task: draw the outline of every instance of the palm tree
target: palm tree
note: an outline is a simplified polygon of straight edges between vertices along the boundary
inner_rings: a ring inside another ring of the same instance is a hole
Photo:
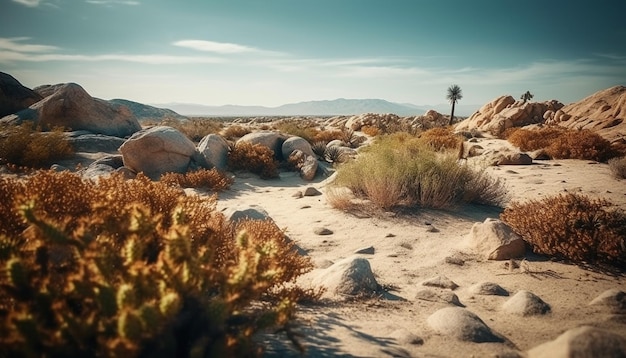
[[[528,91],[526,91],[521,97],[520,99],[525,103],[530,100],[535,96]]]
[[[452,125],[454,118],[455,105],[461,98],[462,100],[462,91],[460,87],[458,85],[454,84],[447,89],[447,97],[446,97],[450,102],[452,107],[451,109],[451,113],[449,123],[449,125]]]

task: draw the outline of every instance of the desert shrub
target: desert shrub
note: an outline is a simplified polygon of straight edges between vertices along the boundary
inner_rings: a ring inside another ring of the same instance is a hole
[[[347,155],[344,148],[337,146],[329,146],[331,147],[326,147],[323,157],[324,160],[330,163],[341,163],[346,161],[348,156]]]
[[[342,140],[343,138],[343,134],[341,130],[322,130],[324,131],[320,131],[314,136],[313,141],[316,142],[324,142],[328,143],[334,140]]]
[[[620,158],[614,158],[609,160],[608,163],[610,169],[614,176],[619,179],[626,179],[626,157],[622,157]]]
[[[133,180],[124,180],[120,174],[102,178],[96,183],[83,180],[76,174],[41,171],[22,179],[0,177],[0,191],[6,200],[0,202],[0,220],[11,225],[2,225],[0,235],[0,356],[21,357],[41,356],[58,357],[106,356],[121,357],[253,356],[261,351],[252,341],[252,335],[262,329],[286,325],[293,317],[296,303],[306,291],[295,285],[296,277],[311,269],[311,263],[298,253],[283,233],[270,222],[244,222],[236,225],[228,223],[216,208],[216,197],[185,196],[181,189],[155,182],[140,174]],[[319,297],[313,292],[308,292],[304,299]]]
[[[576,262],[595,263],[608,263],[624,268],[626,264],[626,215],[623,211],[616,208],[608,201],[599,199],[591,199],[583,195],[569,193],[521,203],[512,203],[501,215],[501,219],[509,225],[532,246],[534,252]]]
[[[214,168],[212,169],[202,169],[184,174],[176,173],[166,173],[161,176],[160,181],[165,184],[173,186],[177,186],[185,188],[203,188],[214,191],[220,191],[228,189],[233,184],[233,179],[227,176]]]
[[[342,136],[340,139],[349,146],[353,148],[356,148],[360,146],[366,139],[365,137],[357,135],[353,130],[349,128],[343,127],[341,130]]]
[[[288,134],[294,136],[300,137],[306,140],[310,143],[312,143],[317,140],[316,137],[320,131],[313,126],[314,125],[310,121],[302,120],[286,120],[278,122],[274,125],[275,129],[282,133]]]
[[[278,178],[278,163],[274,158],[274,152],[267,147],[259,144],[253,144],[245,142],[242,142],[237,144],[229,154],[228,161],[228,165],[231,170],[245,170],[257,174],[264,179]]]
[[[365,134],[373,137],[378,135],[382,132],[378,127],[374,126],[370,126],[366,125],[361,128],[361,131]]]
[[[458,149],[462,145],[463,139],[460,135],[456,135],[453,131],[453,127],[436,127],[427,130],[422,133],[419,137],[423,141],[437,151],[449,149]]]
[[[167,119],[158,123],[158,125],[170,126],[178,130],[191,140],[196,143],[209,134],[219,133],[223,125],[218,121],[206,118],[193,118],[188,120]]]
[[[364,151],[355,159],[339,167],[336,184],[347,187],[358,196],[367,198],[380,208],[387,209],[400,206],[411,207],[425,207],[441,209],[452,208],[463,203],[476,203],[492,205],[501,205],[506,199],[506,190],[501,182],[490,177],[486,172],[473,169],[467,165],[458,163],[456,151],[437,152],[418,138],[405,133],[400,133],[381,138]]]
[[[9,163],[15,165],[36,168],[40,168],[50,164],[57,160],[66,158],[72,155],[74,151],[71,145],[67,140],[61,128],[57,128],[50,132],[42,132],[31,122],[25,122],[19,125],[4,125],[0,126],[0,163]]]
[[[509,133],[507,139],[509,142],[518,147],[523,151],[532,151],[541,149],[548,156],[555,159],[580,159],[604,162],[620,154],[618,149],[611,146],[611,143],[596,133],[586,129],[580,130],[567,129],[556,126],[547,126],[536,129],[527,129],[519,128]]]
[[[223,133],[223,136],[227,139],[231,140],[235,139],[240,138],[251,132],[252,131],[248,128],[238,125],[231,125],[225,129]]]

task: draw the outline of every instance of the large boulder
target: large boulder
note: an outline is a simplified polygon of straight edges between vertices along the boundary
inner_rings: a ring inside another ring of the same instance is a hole
[[[282,157],[282,146],[287,138],[282,134],[270,131],[260,131],[247,134],[239,139],[237,142],[237,144],[245,142],[252,144],[257,144],[265,146],[272,150],[277,160],[281,160],[285,158]]]
[[[533,348],[528,351],[528,358],[555,358],[578,357],[626,357],[626,339],[621,335],[597,328],[588,326],[584,326],[576,328],[570,329],[552,341],[547,342]]]
[[[293,136],[286,139],[282,145],[282,152],[283,158],[289,158],[293,151],[298,150],[309,156],[316,157],[309,142],[302,138],[297,136]]]
[[[155,180],[160,178],[161,175],[168,172],[185,173],[189,168],[193,158],[197,158],[198,154],[194,143],[176,129],[166,126],[155,126],[137,132],[126,141],[119,149],[123,157],[124,165],[136,172],[142,172],[147,176]]]
[[[481,132],[489,133],[496,136],[501,134],[507,129],[513,127],[519,127],[536,123],[542,123],[545,121],[544,116],[547,111],[556,111],[563,107],[563,104],[555,100],[543,102],[529,102],[517,101],[511,96],[500,96],[492,101],[486,104],[468,118],[458,123],[455,127],[457,131],[468,131],[477,130]]]
[[[30,89],[24,86],[17,80],[8,74],[0,72],[0,118],[27,108],[33,104],[41,100],[43,97]]]
[[[215,134],[209,134],[200,141],[197,148],[200,153],[208,164],[220,170],[226,170],[228,162],[228,155],[230,147],[227,141],[219,135]]]
[[[483,223],[478,222],[473,225],[466,240],[467,247],[475,251],[479,254],[488,259],[495,260],[503,260],[525,256],[526,245],[522,238],[518,235],[505,223],[498,219],[488,218]]]
[[[1,121],[15,122],[32,121],[45,128],[63,127],[73,130],[85,130],[97,134],[102,134],[119,137],[127,137],[140,130],[141,126],[135,117],[126,106],[114,105],[106,101],[91,97],[80,85],[73,83],[67,83],[58,85],[39,87],[35,90],[45,98],[14,114],[4,117]]]
[[[84,152],[95,153],[100,152],[113,153],[117,153],[119,148],[125,141],[123,138],[99,134],[95,134],[75,132],[66,132],[66,138],[76,152]]]

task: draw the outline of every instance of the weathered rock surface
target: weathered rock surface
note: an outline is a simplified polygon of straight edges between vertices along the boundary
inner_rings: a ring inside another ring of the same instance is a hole
[[[243,207],[229,208],[224,211],[224,214],[227,219],[232,222],[235,222],[243,220],[267,220],[271,219],[267,211],[263,208],[257,205],[252,205],[248,207]]]
[[[424,289],[418,291],[415,296],[416,299],[421,300],[432,302],[436,302],[448,304],[461,307],[465,307],[460,301],[457,295],[452,292],[448,291],[439,292],[429,289]]]
[[[505,296],[509,295],[508,291],[503,288],[499,285],[495,283],[489,282],[480,282],[469,287],[468,291],[473,294],[480,295],[488,295]]]
[[[142,130],[136,133],[123,144],[119,149],[124,159],[124,165],[136,172],[144,172],[145,175],[155,180],[163,174],[168,172],[185,173],[188,169],[191,163],[192,159],[198,156],[195,145],[187,137],[177,130],[173,128],[165,126],[157,126]]]
[[[393,125],[399,125],[401,122],[401,117],[395,114],[388,114],[366,113],[350,117],[345,123],[345,127],[356,131],[361,130],[363,126],[371,126],[379,128],[387,127]]]
[[[380,288],[373,274],[369,261],[363,258],[352,256],[336,262],[324,270],[312,281],[315,286],[323,286],[327,288],[330,293],[342,295],[372,295]]]
[[[552,113],[547,116],[546,123],[551,124],[557,124],[569,128],[575,129],[579,128],[592,130],[612,142],[619,141],[626,143],[626,86],[615,86],[610,88],[597,92],[577,102],[571,103]]]
[[[422,282],[421,285],[424,286],[443,288],[447,289],[454,290],[459,287],[457,284],[445,276],[436,276]]]
[[[281,151],[282,151],[283,158],[289,158],[289,157],[293,151],[298,150],[309,156],[316,157],[309,142],[301,137],[294,136],[286,139],[282,145]]]
[[[427,318],[427,322],[430,327],[438,333],[452,337],[459,340],[478,343],[487,342],[503,342],[502,338],[493,333],[491,329],[476,315],[465,308],[455,307],[447,307],[437,311]]]
[[[487,218],[483,223],[474,223],[466,240],[467,247],[488,259],[495,260],[505,260],[524,256],[526,251],[526,247],[525,243],[520,236],[513,232],[511,228],[499,219]]]
[[[67,83],[51,86],[36,87],[35,91],[41,94],[45,98],[14,114],[4,117],[1,121],[20,122],[27,120],[33,121],[44,128],[64,127],[73,130],[85,130],[97,134],[102,134],[119,137],[127,137],[142,129],[136,118],[126,106],[114,105],[106,101],[91,97],[80,85],[73,83]]]
[[[552,341],[547,342],[533,348],[528,351],[528,358],[558,358],[581,357],[626,357],[626,338],[617,334],[597,328],[586,326],[582,326],[567,331]]]
[[[542,315],[547,313],[551,310],[550,306],[541,299],[541,298],[530,292],[525,290],[520,290],[513,296],[504,303],[502,307],[504,311],[521,316],[527,316]]]
[[[260,131],[247,134],[239,139],[236,143],[240,143],[244,142],[252,144],[258,144],[267,147],[273,151],[276,159],[280,160],[284,159],[282,156],[282,146],[287,138],[283,135],[275,132],[269,131]]]
[[[66,132],[66,136],[68,141],[72,146],[75,152],[82,152],[95,153],[97,152],[114,153],[118,152],[119,147],[124,144],[125,140],[119,137],[111,136],[100,134],[80,134],[80,132]]]
[[[215,134],[207,134],[198,144],[197,148],[199,153],[203,156],[205,161],[210,165],[220,170],[226,170],[228,162],[228,155],[230,148],[228,143],[222,136]]]
[[[0,72],[0,118],[17,112],[27,108],[33,104],[44,98],[41,95],[24,86],[16,79],[10,75],[2,72]]]
[[[621,313],[626,312],[626,294],[623,290],[617,289],[610,289],[605,291],[595,298],[588,304],[592,305],[601,306],[607,307],[609,311],[616,313]]]

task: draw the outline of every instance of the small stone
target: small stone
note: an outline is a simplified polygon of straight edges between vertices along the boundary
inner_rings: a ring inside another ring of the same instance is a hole
[[[300,209],[307,209],[312,207],[309,205],[303,205],[305,206],[301,206]]]
[[[479,295],[490,295],[503,296],[507,296],[510,294],[506,290],[499,285],[491,282],[482,282],[476,284],[469,287],[469,292]]]
[[[451,292],[447,291],[439,293],[429,289],[424,289],[417,292],[415,298],[420,300],[432,302],[437,302],[449,304],[461,307],[465,307],[459,300],[458,296]]]
[[[431,225],[432,226],[430,226],[425,230],[428,232],[436,233],[440,231],[440,230],[435,227]]]
[[[460,258],[449,256],[445,258],[445,261],[446,263],[455,265],[462,266],[464,265],[464,260]]]
[[[314,231],[315,234],[323,236],[326,235],[332,235],[333,233],[333,231],[327,228],[319,227],[320,228],[315,228]]]
[[[384,237],[388,238],[392,238],[397,236],[396,235],[391,233],[389,233]]]
[[[318,196],[323,194],[318,190],[313,187],[307,187],[304,192],[303,195],[306,196]]]
[[[459,287],[458,285],[445,276],[438,276],[431,278],[420,283],[424,286],[436,287],[449,289],[453,290]]]
[[[549,313],[552,308],[539,297],[528,291],[521,290],[503,304],[502,308],[507,312],[521,316],[526,316],[543,315]]]
[[[355,252],[355,254],[366,254],[373,255],[375,252],[375,248],[372,246],[368,246],[370,247],[366,247],[358,249]]]
[[[302,192],[303,191],[297,191],[291,196],[298,199],[303,197],[304,196]]]

